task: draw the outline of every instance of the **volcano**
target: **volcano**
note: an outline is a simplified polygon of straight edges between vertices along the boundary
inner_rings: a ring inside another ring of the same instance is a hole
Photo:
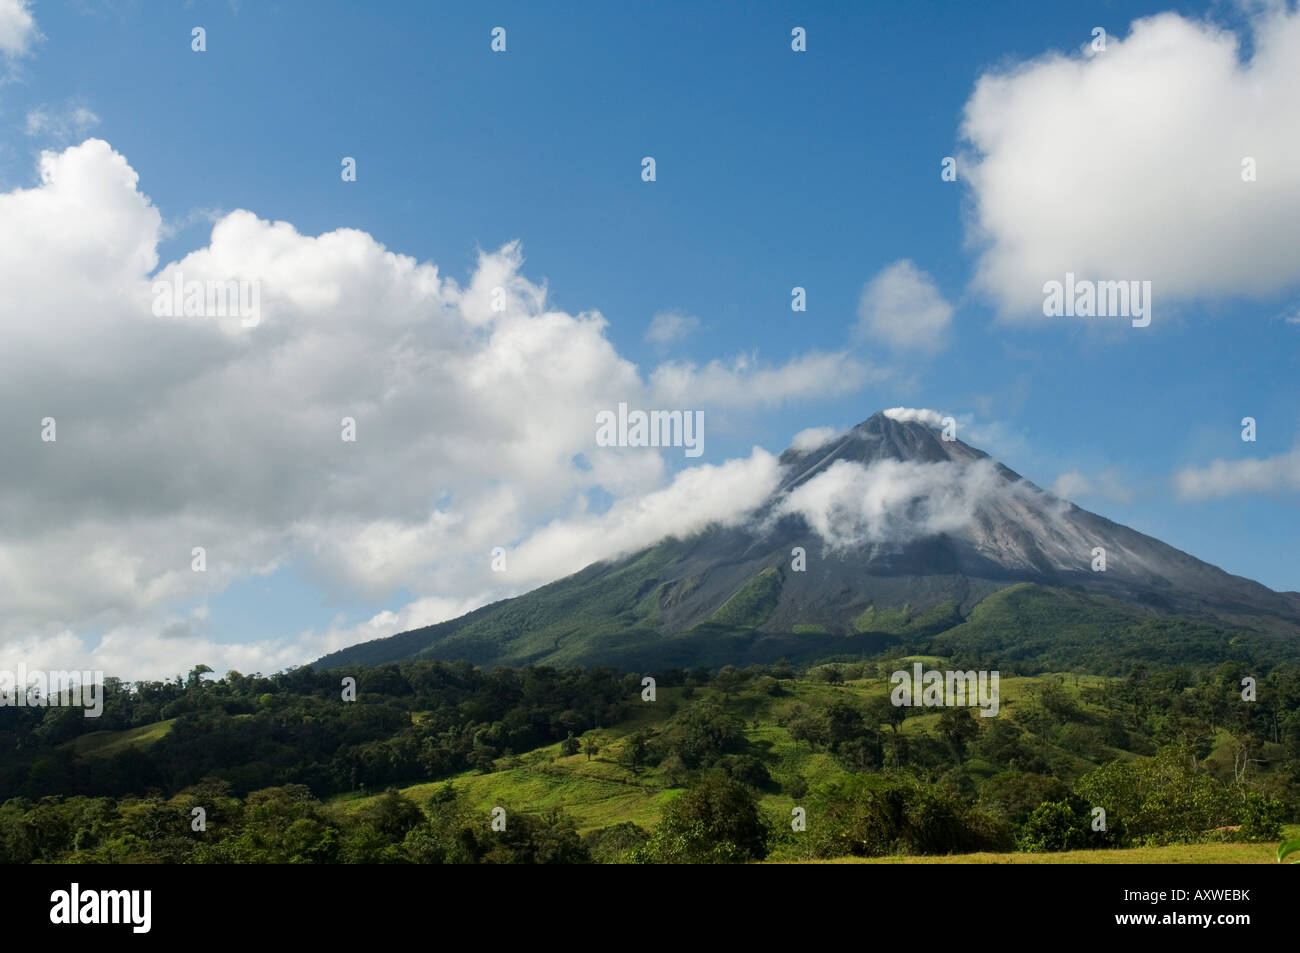
[[[1009,659],[1024,669],[1058,664],[1113,668],[1121,661],[1161,658],[1212,661],[1229,651],[1292,657],[1300,646],[1300,593],[1278,593],[1059,498],[943,430],[929,412],[883,411],[817,446],[792,448],[781,454],[782,478],[773,494],[740,526],[711,526],[687,539],[672,538],[450,621],[343,649],[314,663],[327,669],[421,658],[465,659],[476,664],[603,664],[631,669],[854,657],[900,645],[940,647],[989,660]]]

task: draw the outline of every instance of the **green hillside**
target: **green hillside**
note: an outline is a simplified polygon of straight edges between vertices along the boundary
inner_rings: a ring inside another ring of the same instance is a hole
[[[870,606],[853,620],[854,629],[860,633],[874,632],[898,636],[916,636],[937,634],[963,622],[957,600],[948,600],[927,610],[914,611],[911,605],[878,607]]]
[[[110,757],[128,748],[152,744],[165,735],[173,726],[175,719],[173,718],[131,729],[120,731],[96,731],[81,735],[72,740],[61,745],[61,749],[69,749],[79,756]]]
[[[605,665],[628,671],[653,668],[767,664],[783,659],[800,664],[873,655],[896,646],[952,654],[966,660],[995,660],[1001,666],[1022,671],[1075,670],[1120,674],[1136,661],[1151,664],[1212,663],[1231,656],[1257,662],[1300,661],[1300,639],[1269,632],[1276,620],[1243,616],[1235,625],[1210,617],[1157,612],[1107,596],[1026,582],[1009,585],[981,600],[963,617],[958,598],[946,598],[931,606],[873,604],[845,619],[840,632],[824,622],[796,621],[784,628],[771,622],[786,583],[779,568],[765,568],[719,598],[717,607],[704,620],[676,633],[662,628],[666,603],[692,598],[701,581],[695,576],[668,582],[667,574],[690,544],[674,540],[656,546],[625,562],[594,567],[523,596],[480,609],[460,619],[346,649],[316,662],[318,669],[380,664],[405,657],[452,660],[464,658],[477,665]]]
[[[811,714],[848,706],[858,712],[882,711],[891,686],[885,668],[944,662],[937,658],[905,657],[874,665],[832,666],[811,671],[808,678],[731,688],[670,689],[618,726],[587,733],[597,746],[595,755],[565,754],[559,744],[543,747],[523,756],[496,760],[489,771],[463,772],[448,781],[472,812],[486,816],[496,806],[536,813],[563,811],[578,834],[593,837],[617,825],[630,823],[648,831],[663,819],[665,806],[682,793],[685,773],[678,764],[637,764],[631,752],[645,732],[671,733],[685,712],[714,705],[739,716],[737,737],[723,757],[723,769],[756,782],[756,804],[771,819],[787,818],[794,807],[816,802],[827,792],[863,781],[862,764],[847,763],[843,751],[832,750],[832,737],[819,739],[804,720]],[[1108,762],[1147,757],[1125,747],[1132,739],[1113,739],[1122,746],[1112,747],[1089,725],[1105,725],[1113,714],[1104,700],[1123,690],[1123,681],[1096,677],[1046,675],[1001,681],[1002,726],[987,731],[1016,736],[1009,745],[1026,744],[1028,760],[1055,765],[1051,779],[997,763],[1008,755],[976,725],[972,750],[959,774],[980,806],[1003,812],[1007,820],[1023,823],[1041,796],[1054,791],[1065,797],[1072,784]],[[1243,843],[1217,839],[1209,829],[1184,843],[1034,854],[1012,850],[1009,841],[1000,852],[930,856],[895,854],[874,859],[878,862],[1068,863],[1272,863],[1273,843]],[[902,721],[887,749],[908,748],[940,763],[948,746],[943,713],[920,710]],[[825,860],[826,843],[813,838],[802,844],[794,833],[778,836],[768,861]],[[336,797],[334,808],[352,816],[371,810],[386,796],[353,794]],[[416,804],[424,803],[445,785],[427,782],[398,789]],[[1227,733],[1210,749],[1209,762],[1235,742]],[[1046,717],[1058,723],[1033,733],[1020,728]],[[890,776],[889,764],[877,764],[867,779]],[[882,739],[893,737],[884,725],[873,725]]]
[[[1228,661],[1214,666],[1135,664],[1124,676],[998,671],[996,704],[897,704],[896,685],[917,666],[943,673],[966,664],[937,650],[886,650],[871,658],[817,664],[653,670],[653,675],[543,666],[485,671],[462,662],[417,661],[354,671],[356,700],[343,698],[340,673],[299,669],[273,676],[244,676],[108,686],[101,728],[51,709],[26,722],[6,721],[9,745],[0,750],[0,862],[518,863],[823,861],[850,858],[908,862],[962,856],[973,862],[1053,862],[1084,851],[1082,862],[1245,862],[1262,858],[1300,811],[1300,667]],[[209,820],[204,831],[189,827],[197,806]],[[754,607],[757,582],[737,604]],[[1041,594],[1022,590],[1006,598],[1037,600]],[[148,711],[168,717],[139,726]]]
[[[1108,597],[1021,583],[1002,590],[979,602],[964,621],[936,635],[934,644],[963,655],[997,659],[1001,665],[1036,671],[1067,668],[1112,674],[1124,673],[1133,664],[1214,664],[1228,657],[1264,662],[1297,659],[1300,648],[1294,639],[1271,638],[1251,629],[1226,624],[1207,617],[1163,614],[1138,608]]]
[[[777,604],[780,595],[782,582],[780,571],[769,567],[748,581],[710,616],[710,621],[719,625],[742,629],[759,627],[767,621]]]

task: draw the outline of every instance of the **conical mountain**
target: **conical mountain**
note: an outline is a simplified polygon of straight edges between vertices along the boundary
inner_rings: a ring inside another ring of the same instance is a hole
[[[1268,651],[1288,655],[1300,642],[1300,594],[1275,592],[1056,497],[941,428],[941,420],[927,411],[884,411],[820,445],[791,448],[781,455],[781,484],[741,527],[711,527],[685,540],[671,539],[453,620],[345,649],[318,661],[317,668],[379,663],[413,657],[464,658],[479,664],[609,664],[627,667],[741,664],[782,658],[801,660],[869,653],[895,642],[931,639],[986,654],[1001,650],[1032,666],[1034,652],[1054,660],[1096,655],[1061,649],[1060,640],[1108,649],[1107,638],[1124,643],[1128,658],[1156,657],[1181,651],[1172,645],[1128,645],[1136,640],[1195,641],[1192,651],[1210,655],[1227,640],[1260,637]],[[1154,636],[1153,619],[1178,631]]]

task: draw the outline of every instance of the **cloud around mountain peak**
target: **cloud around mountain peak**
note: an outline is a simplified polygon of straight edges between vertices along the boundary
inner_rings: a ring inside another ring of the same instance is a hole
[[[945,415],[931,409],[896,407],[881,411],[886,418],[902,423],[914,422],[923,424],[933,429],[938,429],[942,428]]]

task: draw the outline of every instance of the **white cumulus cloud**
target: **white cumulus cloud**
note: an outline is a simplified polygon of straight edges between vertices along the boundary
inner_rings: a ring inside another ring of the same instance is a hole
[[[40,36],[28,0],[0,0],[0,52],[12,57],[24,55]]]
[[[945,347],[954,309],[944,298],[930,276],[918,268],[909,260],[900,260],[885,268],[865,285],[859,301],[857,333],[862,337],[878,340],[897,350],[914,350],[932,353]]]
[[[166,227],[126,159],[100,139],[41,156],[39,183],[0,195],[0,334],[0,443],[7,448],[0,503],[0,664],[40,656],[57,668],[92,667],[129,677],[184,671],[198,662],[267,671],[520,592],[588,564],[753,504],[775,479],[771,455],[693,467],[668,480],[664,457],[656,449],[595,446],[596,412],[616,406],[749,410],[792,399],[822,397],[861,384],[868,370],[843,354],[800,354],[785,363],[671,364],[642,371],[613,348],[600,312],[564,313],[551,306],[545,285],[526,278],[518,244],[483,253],[464,285],[352,228],[312,236],[241,209],[216,218],[206,245],[160,267],[158,246]],[[323,631],[287,633],[283,640],[232,644],[215,638],[202,606],[233,582],[288,569],[334,594],[382,603],[407,589],[412,599],[357,626],[343,618]],[[155,288],[174,282],[242,282],[259,290],[260,320],[246,327],[239,316],[155,314]],[[506,548],[508,572],[492,572],[491,551]],[[586,511],[592,494],[613,498],[601,515]],[[341,440],[343,418],[355,420],[356,441]],[[191,568],[195,546],[206,552],[206,572]],[[45,418],[54,420],[56,440],[41,440]]]
[[[1300,14],[1278,2],[1249,7],[1254,52],[1242,59],[1240,37],[1209,22],[1167,13],[1133,21],[1127,36],[1109,35],[1104,52],[1051,53],[982,75],[965,109],[962,133],[971,147],[960,168],[974,198],[971,238],[980,252],[975,282],[1009,318],[1043,318],[1043,284],[1071,272],[1087,280],[1150,280],[1157,320],[1162,301],[1231,295],[1262,296],[1300,283],[1300,258],[1293,253],[1300,238],[1300,137],[1296,93],[1300,86]],[[1243,161],[1253,160],[1257,181],[1243,182]]]

